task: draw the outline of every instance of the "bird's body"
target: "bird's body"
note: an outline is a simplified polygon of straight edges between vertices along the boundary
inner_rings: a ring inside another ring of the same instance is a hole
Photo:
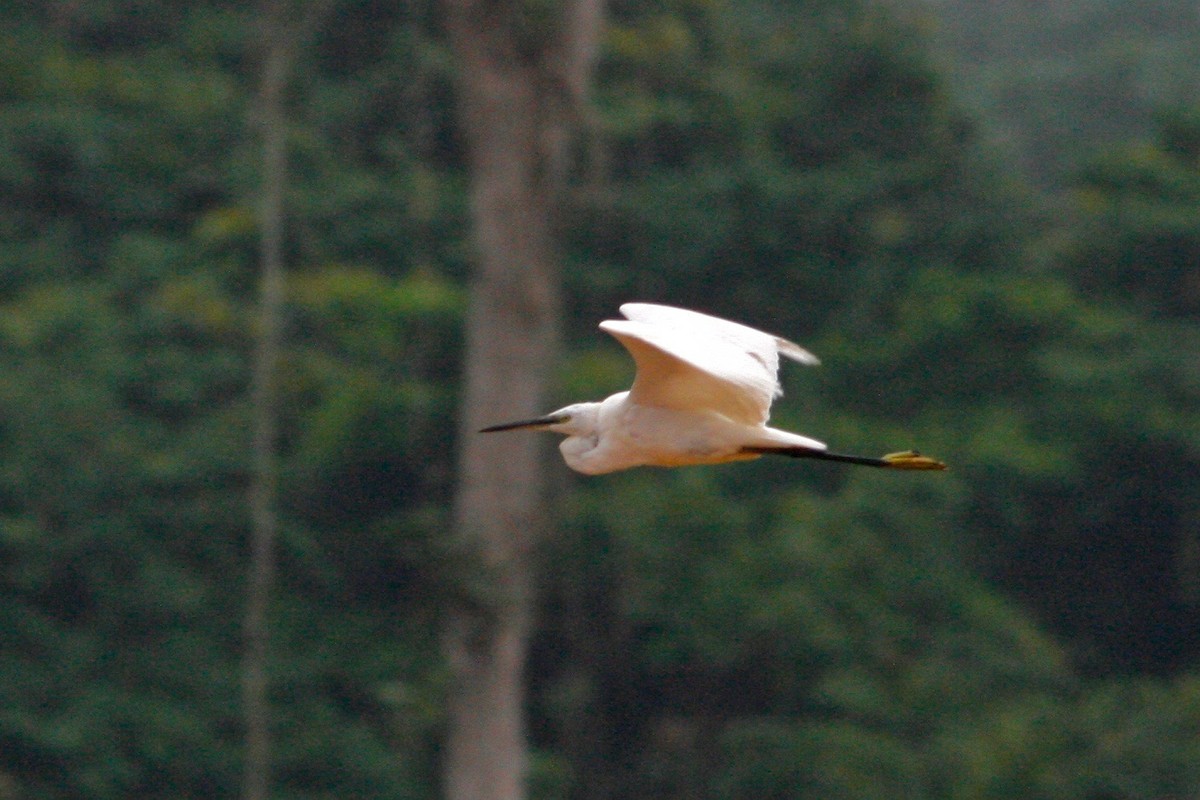
[[[544,417],[485,428],[484,432],[529,428],[547,430],[567,435],[559,447],[569,467],[584,474],[601,474],[643,465],[671,467],[755,459],[767,453],[909,469],[942,469],[943,464],[907,451],[878,459],[829,453],[823,442],[767,426],[771,402],[782,393],[777,375],[780,355],[802,363],[817,365],[817,358],[793,342],[733,322],[674,307],[629,302],[620,307],[627,320],[608,320],[599,325],[624,345],[636,362],[637,374],[631,390],[612,395],[604,401],[571,405]]]
[[[824,450],[824,445],[812,439],[761,425],[748,425],[708,409],[688,411],[639,404],[630,399],[630,392],[620,392],[599,403],[576,404],[571,423],[561,423],[557,430],[569,435],[559,446],[565,461],[572,469],[587,474],[600,474],[638,466],[671,467],[717,463],[758,458],[761,454],[747,450],[748,445],[766,448],[793,446]]]

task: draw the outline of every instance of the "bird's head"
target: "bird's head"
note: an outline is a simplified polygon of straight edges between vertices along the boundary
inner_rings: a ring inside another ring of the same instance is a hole
[[[550,431],[570,436],[587,434],[593,431],[596,427],[600,403],[578,403],[563,408],[541,417],[489,426],[480,430],[481,433],[497,432],[521,429]]]

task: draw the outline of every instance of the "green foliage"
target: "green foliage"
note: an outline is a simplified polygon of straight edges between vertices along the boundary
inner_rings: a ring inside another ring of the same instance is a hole
[[[1142,315],[1158,315],[1195,320],[1200,311],[1200,287],[1196,286],[1194,267],[1200,257],[1200,223],[1193,209],[1200,200],[1200,165],[1194,143],[1200,132],[1200,121],[1181,113],[1164,116],[1158,143],[1115,151],[1097,158],[1083,168],[1074,188],[1087,215],[1085,224],[1063,259],[1084,287],[1096,294],[1116,291]]]
[[[921,7],[929,16],[927,27],[942,54],[948,78],[990,124],[993,141],[1034,183],[1058,191],[1067,186],[1080,158],[1151,136],[1160,108],[1196,102],[1199,73],[1193,54],[1200,43],[1200,23],[1189,0],[1054,0],[1042,3],[997,3],[986,0],[932,0]]]
[[[1198,125],[1187,108],[1162,116],[1156,142],[1108,151],[1081,170],[1069,205],[1053,218],[979,150],[977,134],[922,51],[920,31],[874,2],[676,1],[612,5],[587,162],[563,212],[573,306],[560,389],[564,401],[601,396],[628,384],[629,359],[593,327],[626,299],[659,300],[711,310],[804,341],[828,364],[814,371],[788,367],[775,421],[859,453],[918,446],[952,464],[946,475],[910,476],[768,460],[707,469],[643,470],[581,482],[555,464],[560,535],[544,545],[541,623],[530,665],[531,794],[542,798],[1156,798],[1197,794],[1195,635],[1198,440],[1195,291]],[[235,793],[240,767],[239,666],[248,428],[245,396],[255,297],[254,19],[237,5],[90,2],[0,11],[0,716],[0,798],[211,797]],[[344,2],[300,65],[292,110],[287,348],[282,387],[284,525],[272,622],[278,795],[292,797],[434,797],[446,675],[437,650],[437,617],[446,599],[489,589],[447,543],[466,270],[466,195],[446,57],[430,6]],[[546,4],[531,3],[528,34],[546,35]]]
[[[210,4],[169,12],[91,4],[3,18],[5,96],[0,107],[0,225],[3,229],[0,343],[6,370],[0,385],[0,577],[5,635],[0,652],[0,793],[17,797],[208,797],[234,794],[240,775],[239,663],[248,432],[245,401],[254,294],[254,147],[244,120],[251,96],[242,69],[252,22],[244,13]],[[444,247],[457,221],[428,165],[378,134],[364,133],[349,154],[330,107],[312,108],[297,134],[296,228],[303,270],[293,282],[285,397],[285,495],[290,514],[281,548],[283,583],[274,614],[278,785],[292,797],[415,796],[430,785],[429,735],[439,724],[440,670],[430,628],[443,555],[432,543],[444,526],[451,460],[444,433],[451,425],[462,291],[433,267],[431,227]],[[383,224],[400,219],[414,246],[397,250]],[[428,186],[421,208],[408,215],[409,185]],[[418,449],[432,454],[421,465],[397,457]],[[356,216],[365,223],[349,233],[339,221]],[[362,98],[385,88],[352,87]],[[383,242],[396,258],[378,257]]]
[[[1112,681],[1092,687],[1089,692],[1055,699],[1028,695],[997,709],[991,725],[956,732],[944,745],[945,756],[963,766],[963,776],[949,797],[976,798],[1060,797],[1065,798],[1187,796],[1198,782],[1194,728],[1197,712],[1194,678],[1169,683],[1155,684],[1137,680]]]
[[[1023,220],[1005,200],[1009,189],[989,173],[971,142],[969,121],[956,110],[917,48],[899,34],[886,11],[870,3],[737,3],[670,4],[617,7],[611,51],[596,93],[607,159],[615,164],[607,191],[586,195],[575,229],[586,251],[586,265],[569,276],[591,319],[604,315],[623,298],[667,299],[808,337],[828,324],[849,335],[860,336],[885,321],[890,291],[917,264],[955,264],[956,270],[994,264],[1013,254]],[[958,207],[970,213],[947,215],[945,209]]]
[[[962,488],[944,485],[917,494],[882,475],[859,476],[829,495],[797,490],[777,507],[750,516],[717,487],[710,471],[690,470],[658,480],[652,492],[630,479],[615,489],[588,490],[589,504],[570,515],[583,526],[576,535],[581,543],[599,537],[610,542],[606,557],[618,565],[592,570],[614,581],[603,589],[624,622],[625,639],[602,650],[587,668],[641,676],[635,708],[592,708],[598,718],[633,718],[637,727],[623,731],[630,785],[654,785],[666,797],[695,792],[694,777],[676,767],[664,774],[650,756],[669,757],[662,750],[663,727],[695,728],[688,736],[712,742],[717,760],[706,770],[701,790],[716,797],[885,796],[935,796],[947,768],[943,742],[964,727],[973,729],[1028,693],[1061,693],[1073,684],[1063,653],[1007,604],[965,572],[938,530],[950,519],[938,520],[928,509],[952,509]],[[556,564],[587,557],[556,552]],[[619,695],[608,703],[631,702]],[[564,615],[584,609],[567,606]]]

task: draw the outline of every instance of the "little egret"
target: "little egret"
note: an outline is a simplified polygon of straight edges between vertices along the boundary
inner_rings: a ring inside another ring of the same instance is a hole
[[[680,308],[644,303],[626,303],[619,308],[627,319],[602,321],[598,327],[615,337],[628,351],[637,365],[633,386],[602,401],[572,404],[543,417],[491,426],[480,432],[494,432],[521,429],[546,430],[568,436],[559,446],[568,467],[591,476],[643,465],[669,467],[755,459],[765,454],[836,461],[876,467],[913,470],[942,470],[946,465],[909,450],[877,458],[831,453],[821,441],[767,426],[771,402],[783,393],[777,377],[780,355],[804,364],[818,365],[818,358],[792,342],[737,323]]]

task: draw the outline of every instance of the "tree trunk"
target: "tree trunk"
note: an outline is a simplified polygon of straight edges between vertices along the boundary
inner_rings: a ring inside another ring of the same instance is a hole
[[[286,179],[285,116],[282,104],[286,61],[283,41],[271,41],[264,55],[258,109],[262,143],[262,162],[260,216],[260,292],[252,382],[253,428],[253,471],[250,489],[251,537],[245,614],[243,624],[245,643],[242,679],[242,692],[245,733],[242,797],[246,800],[266,800],[270,778],[270,719],[267,670],[269,629],[268,614],[274,571],[273,551],[278,529],[276,374],[282,335],[284,194]],[[283,18],[275,3],[270,3],[263,18],[269,37],[276,37]]]
[[[330,0],[308,3],[299,15],[287,0],[264,0],[261,12],[262,36],[262,60],[258,102],[254,111],[261,138],[259,308],[252,369],[252,386],[253,466],[249,492],[251,522],[250,547],[243,629],[242,697],[245,738],[242,784],[242,800],[264,800],[269,796],[271,751],[268,666],[269,660],[269,610],[274,580],[274,550],[279,528],[277,447],[278,411],[277,371],[283,340],[285,210],[284,201],[287,182],[286,115],[284,96],[297,50],[327,9]]]
[[[519,800],[525,796],[524,669],[533,606],[534,582],[531,553],[544,522],[542,446],[533,435],[479,437],[474,431],[488,423],[542,412],[557,347],[561,303],[560,276],[553,229],[554,202],[564,180],[571,129],[579,114],[601,27],[602,0],[572,0],[559,6],[560,16],[546,31],[531,30],[524,3],[489,0],[445,0],[450,37],[459,61],[460,115],[469,151],[474,241],[478,263],[468,316],[459,485],[455,513],[456,532],[481,569],[489,590],[480,603],[451,610],[444,637],[453,675],[444,767],[447,800]]]

